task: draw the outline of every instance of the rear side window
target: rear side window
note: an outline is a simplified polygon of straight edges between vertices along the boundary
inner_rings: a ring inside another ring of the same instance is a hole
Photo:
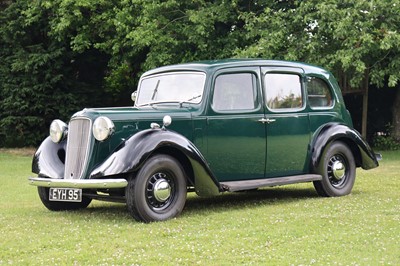
[[[311,107],[314,108],[325,108],[333,106],[333,99],[331,91],[327,83],[321,79],[316,77],[308,77],[307,79],[307,83],[308,101]]]
[[[267,73],[264,78],[265,94],[265,100],[266,104],[269,109],[281,110],[286,109],[298,109],[303,107],[303,100],[301,84],[301,80],[300,76],[295,74],[273,73]]]
[[[232,74],[224,74],[217,77],[215,82],[213,98],[212,107],[215,111],[227,111],[254,110],[256,107],[256,95],[255,76],[250,73],[234,73]]]

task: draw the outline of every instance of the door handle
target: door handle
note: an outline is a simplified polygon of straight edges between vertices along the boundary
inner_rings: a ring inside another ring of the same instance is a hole
[[[264,124],[267,123],[268,124],[272,123],[276,121],[276,119],[262,118],[263,119],[259,119],[258,122],[260,122]]]

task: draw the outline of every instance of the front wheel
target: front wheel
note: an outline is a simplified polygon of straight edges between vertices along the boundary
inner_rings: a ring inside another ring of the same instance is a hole
[[[82,201],[80,202],[70,202],[54,201],[50,201],[49,198],[49,188],[45,187],[38,187],[38,193],[41,200],[44,206],[48,209],[52,211],[57,211],[72,210],[83,209],[85,208],[91,203],[92,199],[87,197],[82,196]]]
[[[148,222],[161,221],[173,218],[179,215],[182,211],[186,202],[187,190],[186,180],[183,169],[179,162],[171,156],[159,154],[152,157],[147,161],[139,171],[136,176],[131,179],[126,189],[126,200],[128,210],[132,217],[139,221]]]
[[[319,167],[315,171],[323,176],[321,181],[314,181],[314,186],[318,194],[321,196],[329,197],[342,196],[349,194],[354,186],[356,170],[353,154],[346,144],[338,141],[333,143],[329,146],[321,159]]]

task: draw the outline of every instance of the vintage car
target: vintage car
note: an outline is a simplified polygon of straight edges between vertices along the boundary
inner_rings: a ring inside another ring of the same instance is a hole
[[[32,171],[39,176],[29,178],[30,184],[37,186],[40,199],[47,208],[54,211],[86,208],[93,199],[126,203],[128,211],[136,220],[146,222],[167,220],[180,214],[183,210],[188,192],[195,192],[200,196],[210,196],[225,192],[252,190],[258,188],[312,181],[318,194],[327,197],[342,196],[350,193],[355,182],[356,168],[371,169],[378,166],[377,156],[353,127],[350,115],[345,106],[338,83],[330,72],[316,66],[295,62],[244,59],[240,60],[228,60],[197,62],[161,67],[144,73],[139,82],[137,91],[132,94],[134,107],[85,109],[74,114],[68,124],[56,119],[51,123],[49,137],[44,140],[33,158]]]

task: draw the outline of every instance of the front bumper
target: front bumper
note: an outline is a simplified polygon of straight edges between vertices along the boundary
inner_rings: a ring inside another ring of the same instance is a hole
[[[30,185],[41,187],[64,188],[72,188],[91,189],[124,188],[128,185],[128,181],[125,179],[60,179],[50,178],[30,177],[29,180]]]

